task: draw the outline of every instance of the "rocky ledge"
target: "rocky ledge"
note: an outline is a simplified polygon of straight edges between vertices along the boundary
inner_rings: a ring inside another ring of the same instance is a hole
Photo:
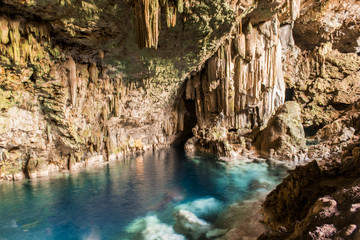
[[[289,172],[289,176],[273,191],[268,195],[263,205],[264,222],[271,228],[270,232],[262,235],[259,239],[360,239],[360,233],[360,131],[360,106],[358,101],[346,113],[342,118],[318,133],[320,140],[324,135],[324,131],[334,131],[327,135],[329,139],[309,148],[309,153],[314,160],[304,166],[299,166]],[[339,125],[340,129],[336,131],[335,125]]]

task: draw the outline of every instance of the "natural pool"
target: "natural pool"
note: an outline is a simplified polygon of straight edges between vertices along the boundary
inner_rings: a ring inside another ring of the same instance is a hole
[[[27,180],[22,182],[6,182],[0,183],[0,239],[120,239],[160,239],[155,236],[167,236],[163,239],[186,239],[181,235],[175,233],[172,228],[174,221],[173,213],[179,209],[185,209],[191,211],[200,218],[212,223],[219,223],[219,214],[226,211],[229,206],[241,206],[241,202],[250,202],[272,189],[279,183],[286,174],[286,169],[281,166],[272,166],[264,162],[256,163],[249,161],[240,164],[228,165],[218,162],[210,155],[199,154],[189,157],[181,150],[170,148],[151,153],[134,156],[122,161],[113,162],[103,167],[92,168],[75,173],[58,175],[44,179]],[[252,224],[250,220],[242,225]],[[251,207],[247,211],[252,211]]]

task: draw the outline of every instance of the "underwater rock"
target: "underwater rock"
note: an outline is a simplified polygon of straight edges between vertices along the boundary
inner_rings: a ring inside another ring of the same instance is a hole
[[[184,235],[188,236],[192,239],[200,239],[204,237],[205,237],[206,233],[210,231],[212,229],[211,225],[203,220],[200,219],[195,215],[189,211],[185,210],[179,210],[174,214],[175,220],[174,228],[176,232],[178,232]]]
[[[136,239],[140,237],[141,239],[146,240],[185,240],[185,237],[179,234],[175,233],[172,227],[166,224],[162,223],[161,222],[157,217],[158,216],[147,216],[143,218],[137,219],[127,228],[127,232],[136,235],[135,237]]]
[[[196,199],[196,200],[178,205],[176,207],[177,210],[186,210],[194,214],[198,217],[202,218],[210,216],[213,216],[220,212],[223,208],[223,204],[218,200],[214,198],[210,197],[208,198]]]
[[[196,240],[197,239],[216,239],[226,234],[228,231],[227,229],[223,229],[215,228],[210,224],[203,220],[198,218],[197,216],[188,210],[181,209],[174,213],[175,221],[174,227],[175,231],[180,233],[186,236],[190,239]],[[205,200],[208,201],[210,200]]]

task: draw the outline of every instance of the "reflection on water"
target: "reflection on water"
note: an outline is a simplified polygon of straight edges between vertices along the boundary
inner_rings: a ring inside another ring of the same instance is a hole
[[[171,236],[175,239],[185,239],[172,230],[173,212],[177,209],[185,209],[210,222],[217,222],[219,211],[225,211],[224,217],[228,212],[228,206],[238,201],[248,201],[273,188],[284,177],[285,169],[270,166],[265,163],[247,163],[233,166],[229,166],[218,163],[209,155],[195,155],[190,158],[185,156],[184,152],[174,149],[168,149],[135,156],[120,162],[115,162],[103,167],[90,169],[70,174],[59,175],[46,179],[38,179],[21,182],[5,182],[0,184],[0,239],[123,239],[161,233],[165,236]]]

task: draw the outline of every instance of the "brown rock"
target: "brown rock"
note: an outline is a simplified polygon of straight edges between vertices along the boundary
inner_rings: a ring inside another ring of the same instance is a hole
[[[303,128],[301,123],[300,112],[301,112],[299,104],[295,102],[285,102],[276,112],[274,116],[269,120],[268,125],[259,135],[255,141],[255,145],[262,155],[269,156],[271,152],[280,158],[293,159],[297,155],[306,151],[305,137]]]

